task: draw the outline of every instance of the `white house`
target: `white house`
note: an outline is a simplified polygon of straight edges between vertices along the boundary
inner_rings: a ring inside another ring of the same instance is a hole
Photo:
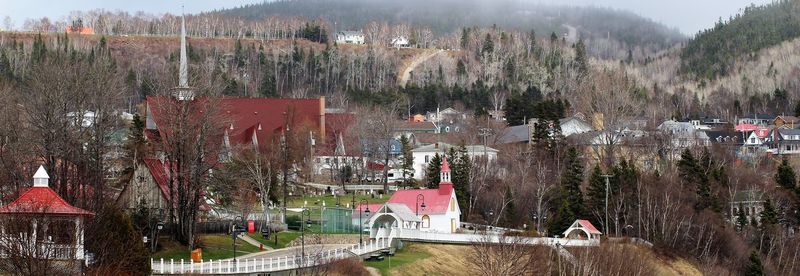
[[[672,120],[668,120],[658,126],[658,130],[662,132],[671,142],[671,157],[675,158],[679,156],[683,149],[698,146],[702,147],[710,145],[710,138],[705,132],[697,130],[692,122],[679,122]]]
[[[452,148],[458,149],[460,147],[444,143],[434,143],[417,148],[412,150],[414,175],[415,179],[420,180],[424,177],[429,163],[437,153],[441,156],[444,156]],[[477,158],[486,158],[490,161],[496,160],[499,151],[493,148],[480,145],[467,145],[465,147],[468,155],[473,161]]]
[[[398,36],[394,38],[393,38],[390,43],[390,46],[396,48],[408,48],[410,47],[410,43],[409,39],[403,36]]]
[[[800,154],[800,129],[787,129],[777,128],[772,130],[765,140],[765,143],[768,147],[768,152],[778,155],[789,154]]]
[[[337,44],[365,44],[365,37],[362,31],[339,31],[335,36],[335,40]]]
[[[410,229],[416,229],[424,232],[455,233],[460,226],[460,209],[451,179],[451,172],[446,158],[444,158],[441,166],[439,187],[435,189],[423,189],[401,190],[394,193],[391,198],[371,215],[367,224],[370,229],[370,237],[376,239],[387,238],[392,235],[393,228]]]
[[[577,117],[573,116],[568,118],[560,119],[559,121],[562,134],[565,137],[575,134],[579,134],[589,132],[594,130],[592,125]]]

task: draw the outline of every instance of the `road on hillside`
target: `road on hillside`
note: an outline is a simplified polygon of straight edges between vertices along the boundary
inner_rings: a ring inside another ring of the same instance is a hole
[[[398,77],[398,83],[401,87],[405,87],[405,86],[409,79],[411,74],[416,68],[419,65],[440,53],[444,52],[444,50],[434,50],[432,51],[427,51],[424,53],[415,57],[414,58]]]

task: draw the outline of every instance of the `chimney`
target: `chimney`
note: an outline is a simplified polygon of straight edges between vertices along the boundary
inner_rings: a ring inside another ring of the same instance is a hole
[[[49,187],[49,176],[43,166],[40,165],[33,177],[33,187]]]

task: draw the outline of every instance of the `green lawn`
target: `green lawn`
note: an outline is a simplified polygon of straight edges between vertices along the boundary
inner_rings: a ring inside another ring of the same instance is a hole
[[[388,275],[391,268],[415,262],[416,261],[433,256],[430,253],[412,243],[406,243],[402,249],[395,252],[395,256],[387,256],[381,261],[364,261],[365,266],[376,268],[381,272],[381,275]]]
[[[201,238],[203,242],[203,260],[207,260],[214,259],[214,260],[232,258],[233,256],[233,251],[231,237],[227,235],[202,235]],[[155,259],[163,258],[166,260],[173,259],[177,260],[180,259],[190,260],[190,252],[187,247],[182,245],[167,238],[163,238],[159,242],[162,249],[151,256]],[[237,239],[236,256],[241,256],[250,253],[258,252],[260,250],[257,247]]]
[[[262,243],[275,249],[285,248],[287,244],[291,242],[291,241],[300,237],[300,232],[294,231],[283,231],[285,232],[273,233],[270,237],[269,241],[265,240],[260,233],[249,234],[249,236],[258,241]],[[277,236],[277,245],[275,242]]]

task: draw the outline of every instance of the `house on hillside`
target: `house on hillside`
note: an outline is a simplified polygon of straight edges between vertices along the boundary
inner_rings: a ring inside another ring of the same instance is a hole
[[[435,155],[444,156],[451,148],[458,150],[460,147],[445,143],[435,143],[433,144],[425,145],[412,150],[414,175],[414,178],[421,181],[425,176],[429,162],[433,159]],[[499,150],[481,145],[468,145],[465,146],[468,156],[473,160],[480,158],[488,158],[489,163],[496,160]]]
[[[769,136],[770,130],[766,128],[760,128],[747,132],[739,132],[746,137],[745,138],[742,145],[742,154],[750,155],[762,153],[766,152],[767,148],[764,144]]]
[[[756,190],[747,190],[743,191],[735,192],[734,198],[730,202],[730,221],[735,224],[740,207],[741,208],[746,218],[748,223],[754,219],[758,222],[760,222],[760,214],[763,208],[765,201],[763,192]]]
[[[444,157],[440,171],[440,181],[438,189],[416,189],[396,191],[385,204],[372,212],[367,225],[370,230],[370,238],[377,239],[389,238],[397,228],[418,230],[423,232],[454,233],[460,228],[460,219],[461,211],[451,179],[451,173],[448,161]]]
[[[0,259],[8,259],[14,261],[34,259],[46,259],[52,261],[53,266],[60,273],[71,275],[81,275],[83,270],[86,257],[84,245],[84,232],[86,220],[94,217],[94,213],[71,205],[63,199],[53,190],[49,186],[49,176],[41,165],[33,177],[33,186],[21,193],[19,197],[8,205],[0,206]],[[20,272],[4,271],[13,274]]]
[[[432,122],[428,121],[417,122],[405,121],[399,121],[395,128],[396,135],[406,135],[422,133],[437,133],[437,129],[436,125]]]
[[[360,45],[365,43],[365,35],[360,31],[340,31],[335,34],[335,42],[338,44],[356,44]]]
[[[793,116],[786,116],[782,115],[777,117],[773,120],[773,125],[777,126],[775,127],[780,127],[785,126],[788,128],[795,128],[800,127],[800,118]]]
[[[408,48],[411,46],[408,38],[404,36],[398,36],[396,37],[391,39],[390,43],[390,47],[397,48]]]
[[[705,147],[710,145],[710,139],[706,133],[702,131],[698,131],[691,122],[680,122],[672,120],[667,120],[657,127],[657,128],[665,137],[669,142],[668,156],[671,161],[678,158],[684,149],[694,147]]]
[[[776,128],[771,130],[764,144],[768,147],[767,152],[778,155],[796,154],[800,153],[800,129],[790,129]]]
[[[776,117],[772,115],[768,114],[751,114],[737,119],[737,124],[749,124],[762,126],[766,126],[770,124]]]

